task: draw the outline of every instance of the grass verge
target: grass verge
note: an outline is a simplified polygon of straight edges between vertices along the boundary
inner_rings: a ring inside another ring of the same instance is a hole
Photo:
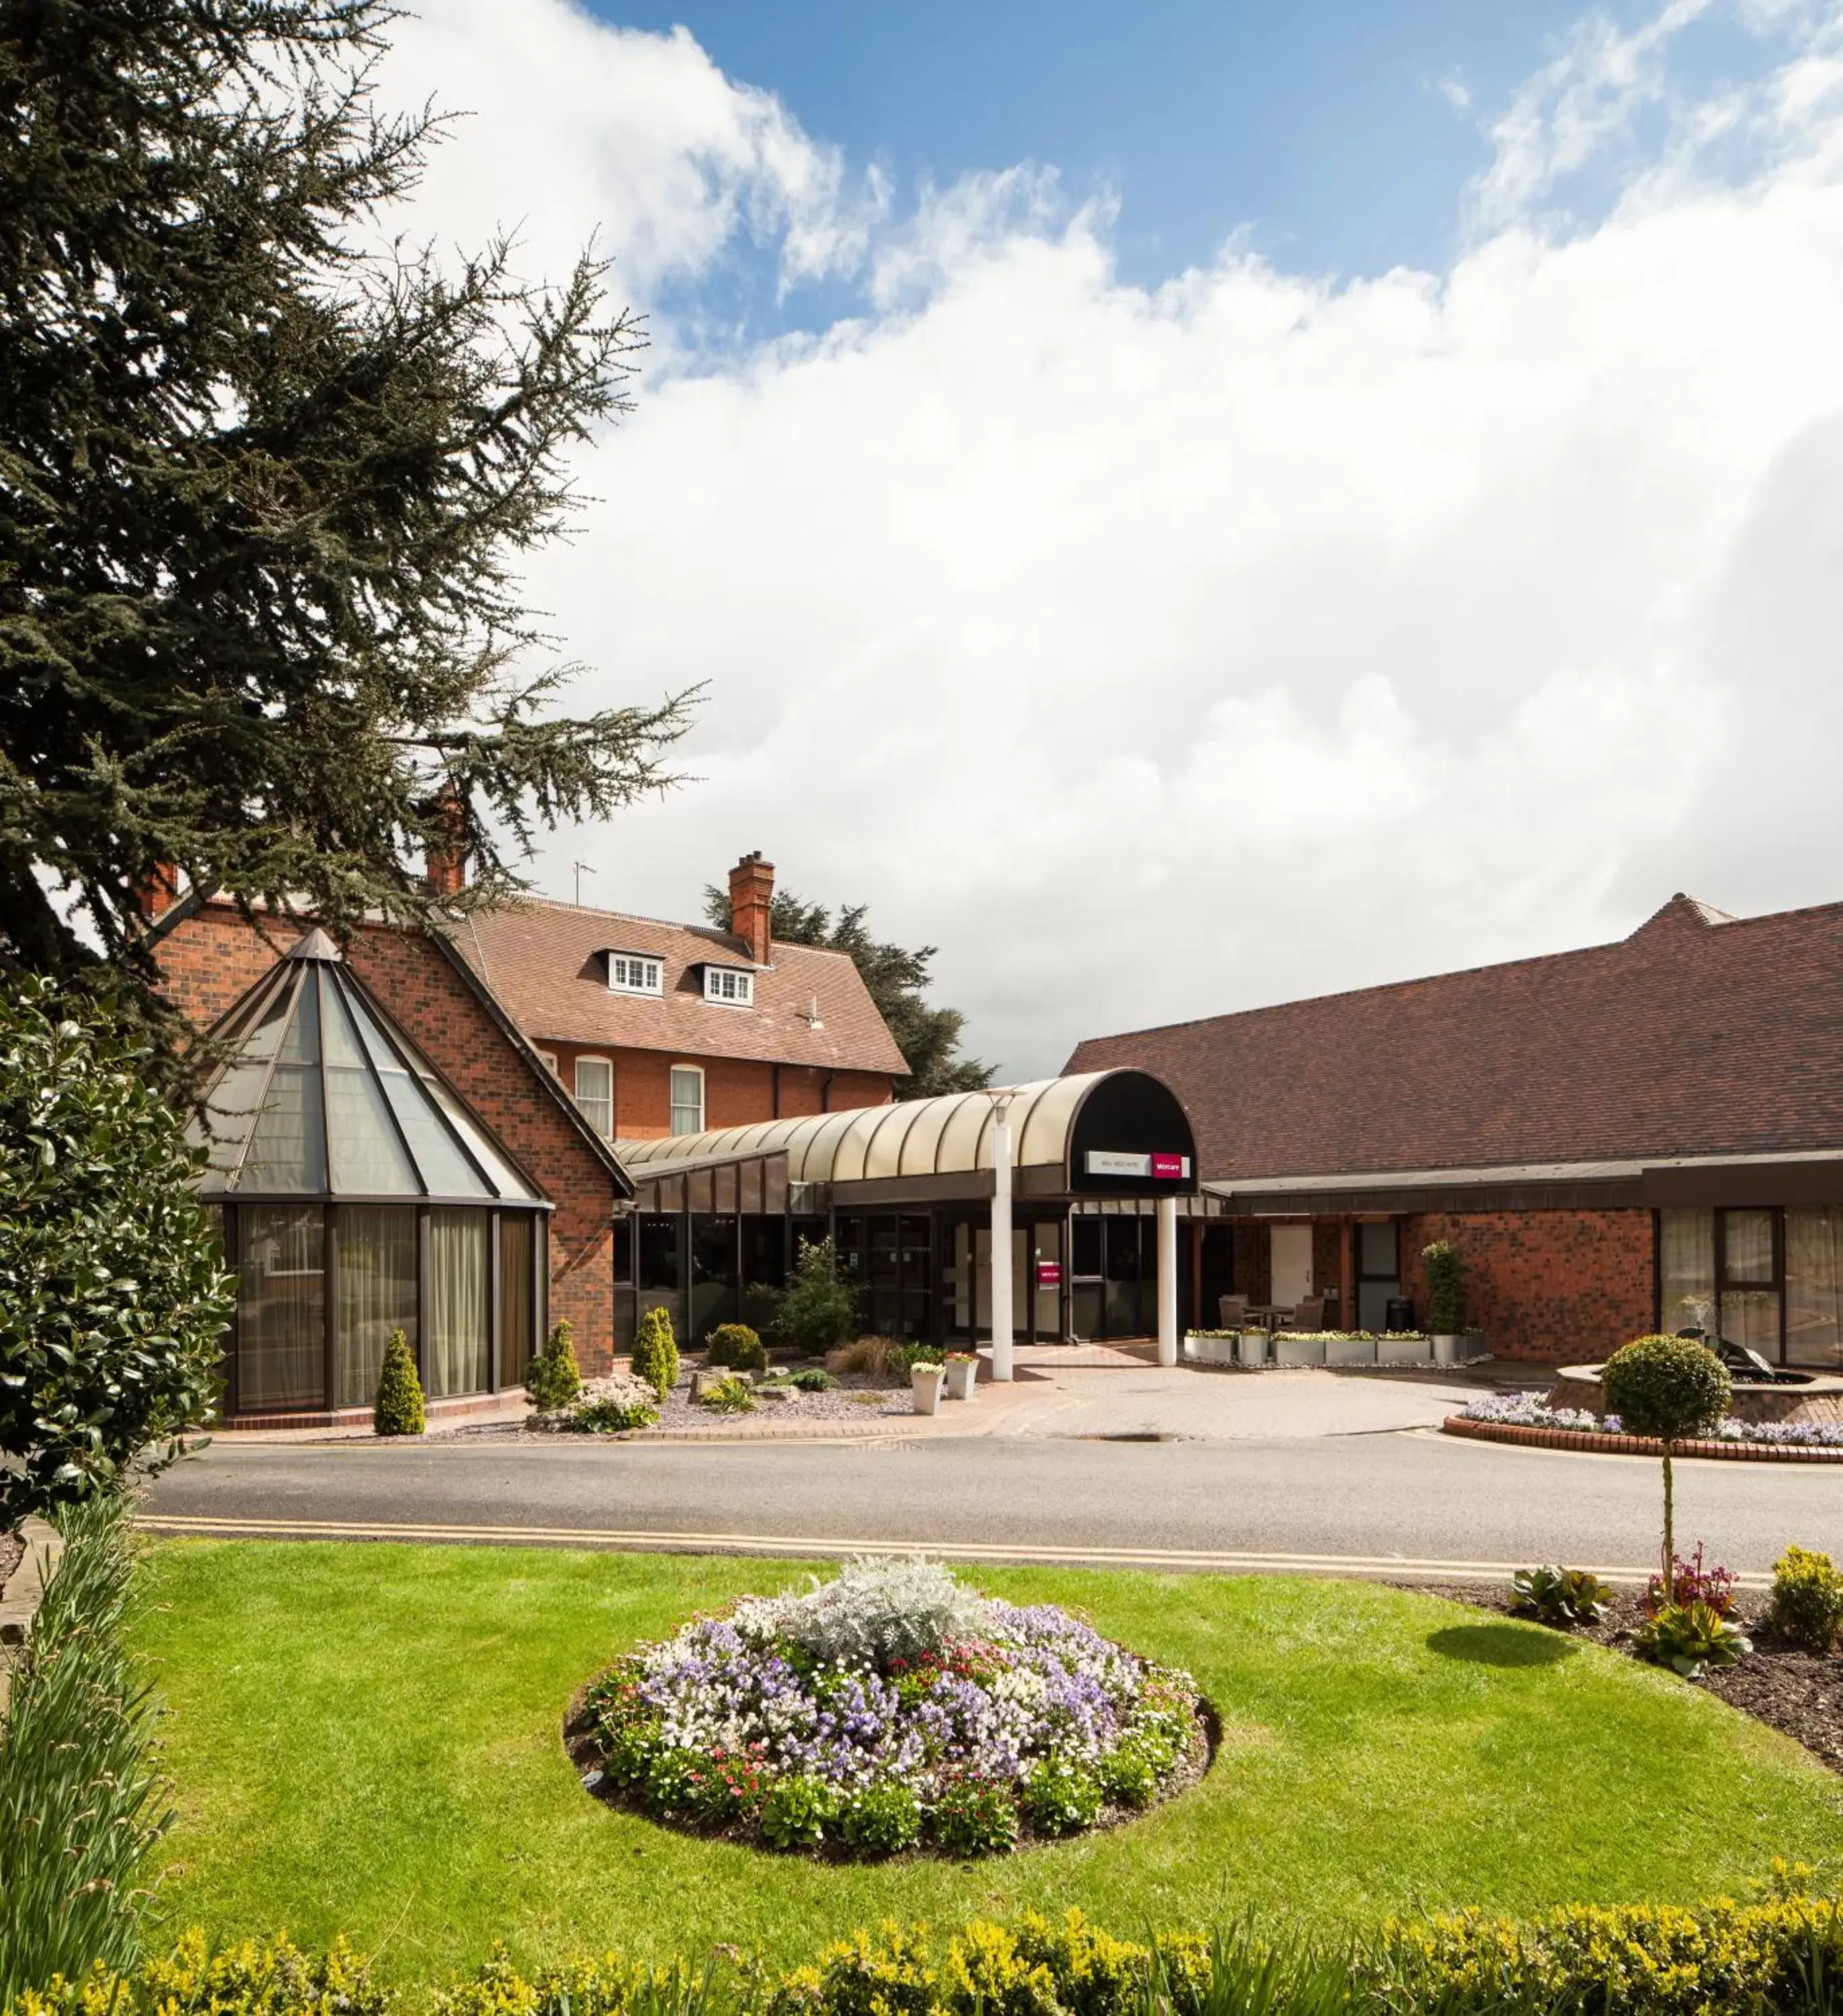
[[[993,1593],[1081,1607],[1109,1635],[1194,1672],[1224,1717],[1224,1748],[1204,1784],[1128,1828],[990,1863],[821,1866],[676,1835],[583,1795],[561,1748],[561,1719],[573,1689],[633,1640],[662,1635],[688,1611],[799,1579],[801,1566],[731,1558],[458,1547],[175,1542],[153,1549],[138,1642],[155,1659],[181,1822],[167,1841],[163,1919],[230,1937],[285,1928],[308,1945],[346,1932],[399,1982],[452,1978],[503,1937],[522,1965],[614,1946],[643,1960],[730,1942],[788,1963],[846,1930],[892,1916],[952,1924],[968,1916],[1079,1905],[1117,1931],[1201,1923],[1244,1910],[1303,1911],[1322,1924],[1467,1903],[1519,1914],[1560,1902],[1679,1901],[1747,1890],[1777,1855],[1843,1874],[1843,1784],[1790,1742],[1666,1675],[1528,1625],[1372,1584],[1042,1570],[979,1572]]]

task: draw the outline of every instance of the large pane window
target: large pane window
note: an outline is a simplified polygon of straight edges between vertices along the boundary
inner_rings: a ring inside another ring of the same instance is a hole
[[[373,1402],[384,1349],[393,1332],[401,1330],[413,1345],[416,1330],[417,1293],[417,1215],[414,1206],[348,1206],[339,1208],[334,1224],[337,1243],[335,1404],[342,1406],[369,1406]]]
[[[537,1220],[527,1214],[505,1214],[500,1219],[499,1287],[501,1386],[522,1384],[533,1356],[535,1322],[535,1280]]]
[[[1659,1213],[1660,1327],[1667,1333],[1691,1327],[1708,1330],[1715,1326],[1715,1212],[1710,1209],[1666,1209]]]
[[[325,1354],[324,1222],[322,1206],[250,1204],[237,1210],[239,1296],[238,1317],[237,1395],[240,1412],[317,1406],[323,1404]]]
[[[737,1219],[734,1216],[697,1215],[692,1218],[691,1250],[691,1330],[693,1338],[701,1339],[716,1325],[737,1320],[739,1306],[736,1265]]]
[[[637,1244],[639,1302],[642,1315],[656,1307],[665,1307],[672,1314],[676,1327],[680,1318],[679,1238],[681,1221],[676,1215],[647,1214],[639,1219]]]
[[[1790,1363],[1843,1369],[1843,1204],[1787,1209],[1785,1215],[1785,1355]]]
[[[670,1131],[675,1136],[701,1132],[705,1128],[705,1081],[702,1069],[692,1067],[673,1067],[670,1074]]]
[[[1780,1355],[1780,1301],[1775,1252],[1775,1212],[1770,1208],[1725,1209],[1721,1215],[1719,1256],[1721,1266],[1720,1330],[1723,1336],[1774,1359]]]
[[[431,1210],[429,1226],[429,1302],[426,1323],[427,1388],[431,1398],[484,1391],[487,1387],[489,1359],[488,1248],[489,1214],[478,1210],[438,1207]]]
[[[596,1132],[605,1137],[611,1137],[613,1131],[613,1067],[606,1059],[585,1057],[577,1059],[575,1067],[575,1099]]]
[[[1105,1250],[1105,1333],[1110,1337],[1134,1337],[1142,1333],[1139,1306],[1141,1225],[1138,1216],[1121,1215],[1103,1218]]]

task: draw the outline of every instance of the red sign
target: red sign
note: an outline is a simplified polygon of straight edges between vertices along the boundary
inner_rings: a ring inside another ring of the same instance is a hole
[[[1036,1263],[1037,1286],[1040,1288],[1057,1288],[1061,1285],[1062,1276],[1061,1262],[1056,1260],[1039,1261]]]
[[[1154,1152],[1151,1157],[1151,1175],[1155,1179],[1181,1180],[1186,1175],[1188,1158],[1180,1154]]]

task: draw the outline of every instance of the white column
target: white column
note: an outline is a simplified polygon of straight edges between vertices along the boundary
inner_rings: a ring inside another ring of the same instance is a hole
[[[1156,1201],[1158,1341],[1159,1363],[1164,1366],[1175,1366],[1178,1362],[1176,1197],[1165,1195]]]
[[[1013,1309],[1012,1183],[1011,1147],[1006,1103],[1001,1102],[994,1104],[993,1136],[994,1185],[991,1209],[990,1287],[992,1338],[992,1376],[994,1381],[1012,1381]]]

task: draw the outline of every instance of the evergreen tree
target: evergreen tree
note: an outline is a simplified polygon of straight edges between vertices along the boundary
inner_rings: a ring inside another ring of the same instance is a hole
[[[405,1333],[399,1329],[391,1334],[382,1359],[373,1410],[373,1431],[379,1435],[420,1435],[426,1431],[426,1411],[424,1397],[414,1358]]]
[[[603,267],[586,256],[554,290],[518,284],[503,241],[445,272],[428,254],[383,243],[390,203],[412,187],[439,122],[379,115],[370,81],[392,11],[385,0],[0,0],[0,961],[67,972],[105,956],[152,977],[135,938],[142,893],[163,863],[247,902],[292,901],[342,931],[372,907],[409,922],[431,914],[418,872],[426,851],[459,846],[473,868],[463,906],[503,896],[536,826],[608,813],[669,779],[662,751],[687,726],[689,695],[566,719],[550,712],[569,668],[550,664],[516,571],[523,556],[564,530],[574,508],[566,455],[622,410],[640,332],[604,302]]]
[[[994,1067],[957,1054],[966,1018],[959,1010],[931,1005],[923,998],[932,982],[929,967],[938,949],[932,945],[911,949],[873,938],[867,925],[867,905],[843,906],[836,913],[787,891],[777,891],[771,900],[770,931],[775,940],[842,951],[850,956],[907,1065],[909,1075],[896,1086],[899,1099],[911,1099],[983,1088],[992,1082]],[[730,902],[726,891],[706,886],[705,913],[711,922],[726,931],[731,927]]]

